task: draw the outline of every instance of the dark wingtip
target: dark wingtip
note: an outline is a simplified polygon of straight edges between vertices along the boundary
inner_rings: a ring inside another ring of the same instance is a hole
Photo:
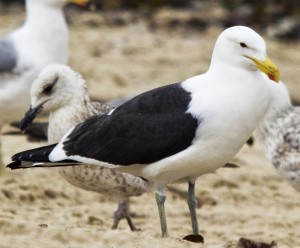
[[[12,162],[6,166],[6,168],[10,168],[11,170],[20,169],[21,167],[20,168],[21,164],[21,161],[15,161],[13,162]]]

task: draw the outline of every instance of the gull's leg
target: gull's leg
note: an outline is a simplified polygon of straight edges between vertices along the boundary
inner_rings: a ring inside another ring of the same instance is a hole
[[[124,210],[125,217],[129,226],[132,232],[133,231],[140,231],[141,229],[136,228],[132,221],[131,217],[129,213],[129,207],[128,202],[126,199],[124,202],[123,200]]]
[[[163,187],[159,187],[156,191],[155,195],[158,208],[160,220],[162,235],[162,237],[167,237],[169,236],[168,232],[166,216],[165,212],[164,203],[166,199],[165,191]]]
[[[124,217],[123,210],[122,202],[119,202],[117,210],[114,212],[113,217],[114,221],[113,224],[112,229],[117,229],[119,223],[122,218]]]
[[[128,204],[126,200],[119,202],[118,208],[114,213],[114,222],[112,228],[112,229],[116,229],[117,228],[119,223],[122,218],[126,218],[128,224],[132,232],[133,231],[138,231],[141,229],[136,228],[131,219],[128,208]]]
[[[195,197],[195,183],[193,183],[189,182],[188,187],[188,204],[191,218],[193,234],[194,234],[198,235],[199,233],[198,223],[197,218],[196,211],[197,201]]]
[[[204,243],[204,239],[203,236],[199,234],[198,222],[197,219],[196,211],[197,201],[195,195],[195,183],[189,182],[188,193],[188,203],[191,219],[192,224],[192,228],[193,234],[185,236],[183,239],[191,242],[200,243]]]

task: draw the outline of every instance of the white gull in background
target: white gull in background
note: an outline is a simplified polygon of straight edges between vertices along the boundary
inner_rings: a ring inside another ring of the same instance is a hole
[[[33,120],[37,115],[43,112],[49,113],[48,140],[50,144],[57,143],[69,129],[75,125],[80,123],[89,117],[106,113],[113,109],[111,106],[95,102],[91,102],[87,92],[87,87],[85,82],[81,75],[67,66],[58,64],[53,64],[45,67],[40,73],[32,85],[31,92],[31,105],[21,122],[21,129],[24,130]],[[139,196],[146,192],[148,184],[145,180],[127,173],[119,173],[111,169],[101,167],[93,165],[82,165],[75,167],[63,167],[59,168],[60,174],[70,183],[80,188],[87,190],[106,194],[110,197],[119,201],[119,205],[118,209],[114,214],[114,221],[113,228],[116,229],[121,218],[126,218],[131,230],[138,230],[134,225],[129,214],[128,203],[128,198],[132,196]]]
[[[168,232],[164,206],[165,198],[164,186],[170,183],[184,182],[188,183],[188,203],[192,224],[193,236],[198,236],[201,242],[196,214],[195,189],[195,182],[201,175],[212,172],[221,167],[234,157],[250,136],[267,111],[269,100],[268,84],[273,83],[269,78],[275,81],[279,81],[279,71],[266,55],[266,47],[263,38],[251,29],[243,26],[237,26],[224,30],[217,40],[213,51],[210,68],[206,73],[188,79],[180,83],[168,85],[151,90],[135,97],[108,114],[89,118],[84,122],[70,129],[58,144],[43,147],[18,153],[12,157],[13,162],[7,166],[12,169],[51,166],[72,166],[82,163],[86,163],[104,166],[142,177],[156,186],[156,196],[161,224],[162,233],[164,237],[168,236]]]
[[[264,119],[257,129],[255,133],[263,145],[265,154],[270,160],[281,176],[289,182],[296,190],[300,191],[300,107],[292,106],[288,92],[284,84],[280,81],[279,87],[271,87],[274,85],[270,85],[271,99],[270,107]]]
[[[0,39],[0,127],[5,123],[19,120],[30,103],[30,91],[31,83],[45,65],[52,63],[67,63],[68,57],[68,30],[62,10],[63,5],[69,1],[66,0],[26,0],[26,18],[23,25]],[[74,2],[78,4],[86,4],[87,0],[71,0],[68,2]]]

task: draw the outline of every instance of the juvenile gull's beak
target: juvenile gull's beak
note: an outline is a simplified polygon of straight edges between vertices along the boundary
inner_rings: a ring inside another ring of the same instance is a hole
[[[43,102],[37,106],[33,108],[30,105],[30,107],[23,117],[20,122],[20,129],[23,133],[33,121],[38,114],[42,112],[43,108],[43,105],[47,102],[45,101]]]
[[[248,56],[244,56],[250,59],[256,64],[257,68],[267,75],[269,78],[269,79],[278,83],[280,79],[280,72],[277,66],[267,57],[266,56],[265,61],[262,61],[255,58]]]

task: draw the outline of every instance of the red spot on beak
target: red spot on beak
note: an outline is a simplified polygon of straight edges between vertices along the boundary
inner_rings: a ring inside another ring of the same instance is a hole
[[[268,73],[268,76],[270,80],[275,81],[275,77],[274,74]]]

